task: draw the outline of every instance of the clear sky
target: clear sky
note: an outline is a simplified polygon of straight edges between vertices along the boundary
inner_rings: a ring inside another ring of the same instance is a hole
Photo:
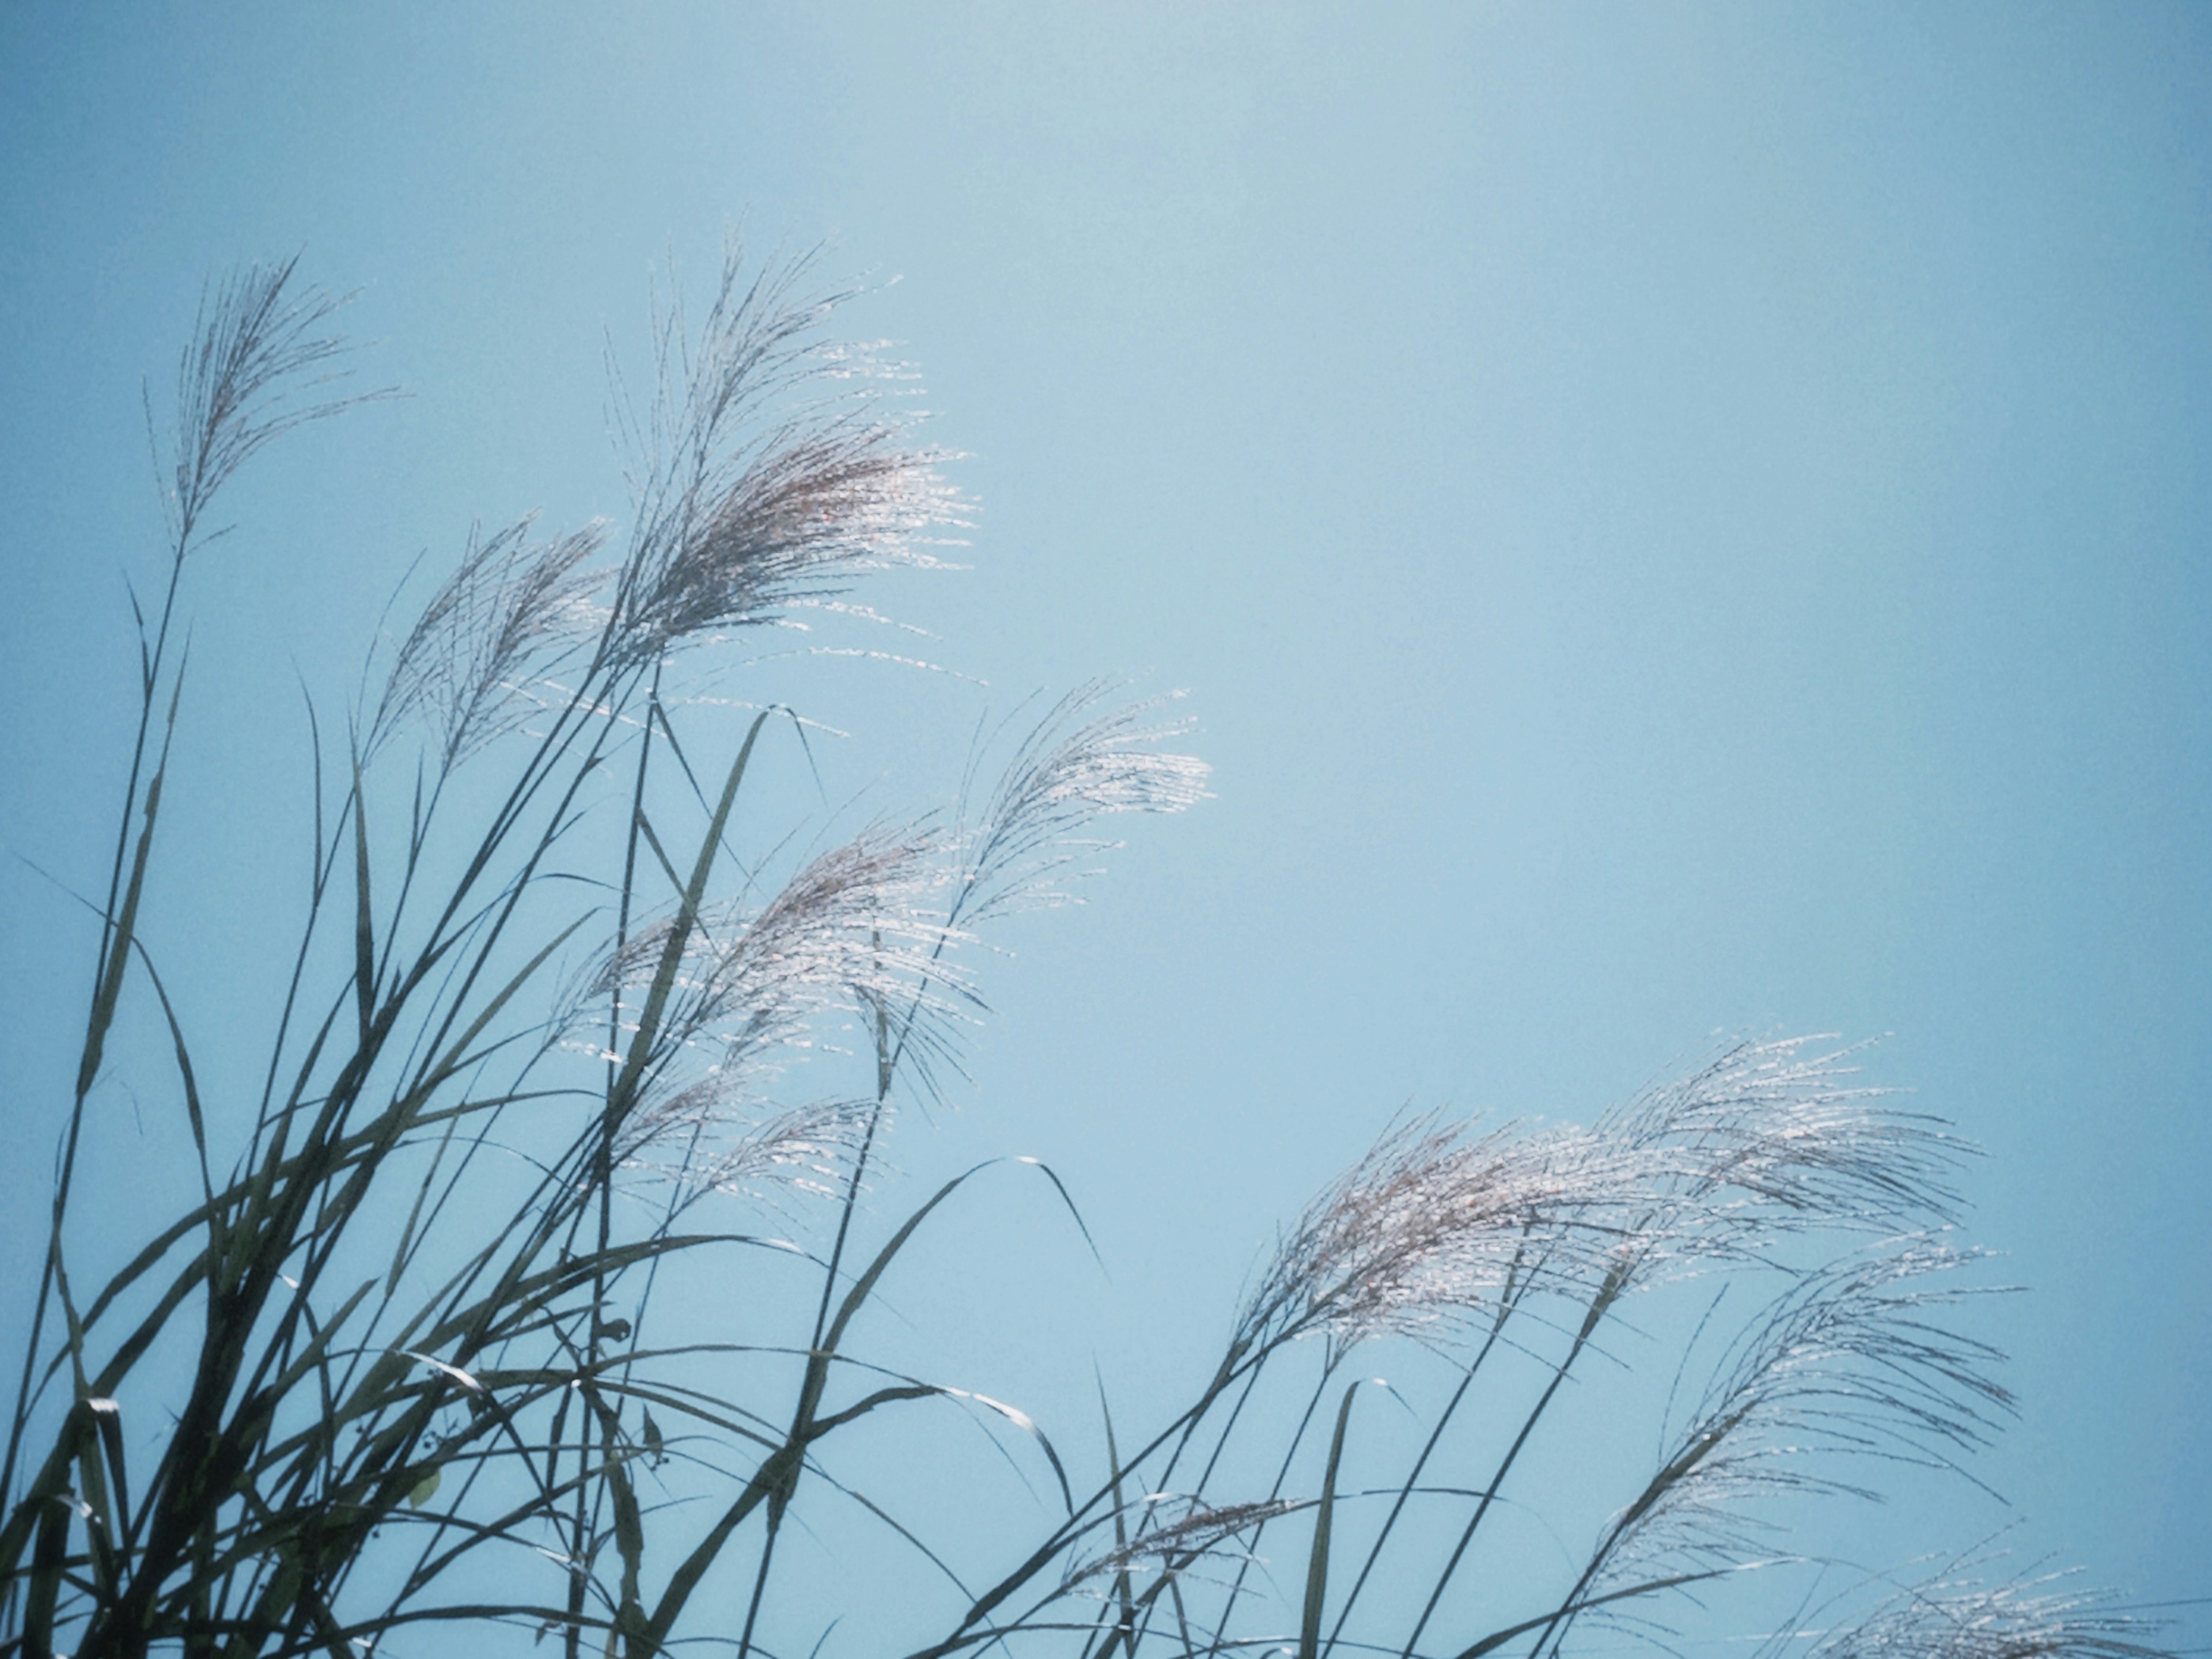
[[[2024,1414],[1977,1471],[2011,1502],[1960,1512],[2154,1599],[2203,1593],[2212,1472],[2212,13],[2180,5],[1493,6],[440,4],[71,7],[0,6],[0,842],[84,890],[99,884],[133,696],[124,573],[150,573],[159,544],[138,386],[163,384],[210,269],[302,249],[304,274],[357,298],[365,375],[410,395],[307,436],[232,501],[242,527],[204,569],[171,894],[154,925],[246,963],[286,921],[272,871],[297,858],[298,678],[340,702],[386,598],[418,552],[449,560],[470,525],[539,507],[558,525],[626,507],[606,422],[605,349],[639,369],[654,275],[707,276],[730,224],[767,249],[833,239],[827,270],[898,281],[851,314],[924,368],[935,426],[981,508],[965,574],[900,581],[869,597],[935,635],[919,651],[969,680],[870,663],[840,693],[839,786],[901,798],[941,759],[898,740],[917,705],[951,721],[1100,672],[1189,692],[1218,798],[1187,819],[1141,826],[1085,909],[1026,921],[986,975],[994,1006],[951,1113],[902,1139],[912,1170],[1000,1150],[1047,1156],[1082,1198],[1114,1276],[1036,1342],[1018,1324],[1082,1253],[1003,1261],[1009,1332],[973,1339],[976,1387],[1085,1412],[1091,1346],[1125,1357],[1130,1391],[1219,1328],[1270,1230],[1405,1103],[1583,1118],[1723,1033],[1886,1035],[1869,1066],[1984,1145],[1972,1231],[2029,1290],[1992,1317]],[[0,871],[0,1074],[9,1078],[6,1244],[27,1261],[93,942],[79,913],[15,860]],[[214,1030],[260,992],[245,968],[191,988]],[[975,1230],[1048,1228],[1046,1206],[1013,1193]],[[1066,1376],[1036,1356],[1073,1333]]]

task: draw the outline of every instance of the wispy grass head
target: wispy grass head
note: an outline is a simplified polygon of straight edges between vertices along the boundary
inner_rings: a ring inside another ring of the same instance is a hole
[[[1446,1333],[1459,1322],[1498,1315],[1506,1299],[1536,1291],[1586,1291],[1618,1277],[1619,1250],[1645,1190],[1648,1161],[1575,1127],[1528,1133],[1511,1125],[1479,1136],[1429,1117],[1401,1123],[1317,1197],[1285,1236],[1239,1322],[1248,1340],[1321,1332],[1340,1350],[1378,1335]]]
[[[398,652],[364,750],[373,750],[410,716],[422,712],[436,721],[444,764],[449,768],[544,707],[541,678],[589,641],[603,620],[589,599],[605,575],[584,568],[606,539],[603,522],[541,543],[530,540],[533,519],[526,517],[487,538],[473,532],[460,566],[433,597]]]
[[[772,1200],[776,1194],[797,1191],[829,1194],[861,1143],[874,1103],[837,1099],[764,1112],[721,1067],[684,1087],[657,1092],[642,1101],[623,1127],[615,1144],[616,1160],[624,1171],[675,1189],[680,1199],[713,1192],[757,1200]]]
[[[1888,1241],[1798,1278],[1725,1346],[1700,1401],[1644,1491],[1618,1520],[1607,1551],[1610,1572],[1641,1571],[1656,1554],[1704,1562],[1742,1559],[1765,1529],[1752,1499],[1783,1492],[1877,1494],[1847,1475],[1852,1463],[1875,1460],[1956,1470],[1956,1455],[1984,1442],[2013,1401],[1991,1373],[2002,1357],[1992,1346],[1948,1327],[1942,1311],[1976,1292],[1948,1279],[1976,1259],[1933,1236],[1915,1235]]]
[[[948,453],[908,441],[915,417],[885,403],[880,384],[894,373],[866,348],[835,344],[820,337],[821,324],[848,294],[806,296],[807,259],[766,268],[746,280],[741,256],[733,249],[695,342],[677,312],[662,322],[657,391],[640,489],[640,519],[632,548],[619,575],[611,650],[617,661],[643,663],[714,630],[773,623],[786,605],[842,593],[860,572],[929,561],[922,550],[935,528],[962,525],[963,501],[938,470]]]
[[[1824,1228],[1878,1234],[1951,1224],[1958,1215],[1955,1174],[1974,1149],[1936,1120],[1886,1105],[1890,1091],[1860,1084],[1850,1060],[1858,1049],[1832,1048],[1825,1038],[1729,1042],[1680,1078],[1649,1090],[1599,1121],[1598,1132],[1651,1155],[1659,1172],[1653,1200],[1685,1223],[1682,1247],[1705,1252],[1735,1250],[1756,1255],[1779,1233]]]
[[[925,1054],[962,995],[962,982],[941,957],[946,934],[940,915],[929,907],[942,882],[935,837],[926,829],[894,830],[878,825],[808,861],[765,906],[727,905],[704,915],[689,933],[671,1012],[662,1024],[653,1073],[679,1088],[666,1067],[684,1049],[711,1058],[728,1088],[774,1050],[805,1042],[816,1017],[838,1006],[872,1016],[883,1008],[916,1006],[916,1051]],[[629,996],[651,981],[675,921],[670,916],[639,930],[604,966],[590,994]]]
[[[2013,1578],[1990,1577],[1994,1561],[1971,1558],[1953,1564],[1937,1576],[1899,1593],[1864,1618],[1816,1641],[1808,1659],[2157,1659],[2169,1651],[2158,1641],[2162,1626],[2156,1621],[2131,1616],[2108,1597],[2063,1588],[2066,1575],[2047,1573]]]
[[[204,292],[192,342],[179,362],[176,446],[167,505],[181,550],[212,496],[244,463],[270,441],[295,426],[338,412],[363,398],[315,395],[343,376],[332,366],[347,349],[343,337],[320,331],[347,299],[292,283],[297,256],[274,264],[246,264],[214,280]]]
[[[1065,1589],[1107,1576],[1143,1570],[1174,1576],[1199,1563],[1228,1556],[1244,1560],[1249,1554],[1237,1540],[1271,1521],[1302,1507],[1296,1499],[1273,1499],[1215,1506],[1180,1496],[1159,1494],[1143,1499],[1144,1513],[1137,1537],[1103,1554],[1073,1560],[1061,1580]]]
[[[1930,1121],[1881,1108],[1881,1091],[1856,1085],[1838,1054],[1805,1039],[1730,1045],[1681,1079],[1655,1087],[1589,1128],[1500,1129],[1480,1134],[1427,1117],[1396,1127],[1316,1200],[1286,1236],[1246,1312],[1246,1324],[1322,1325],[1340,1346],[1385,1333],[1409,1334],[1499,1310],[1499,1297],[1536,1291],[1615,1298],[1632,1286],[1719,1258],[1765,1261],[1780,1236],[1815,1228],[1867,1233],[1948,1224],[1956,1199],[1948,1179],[1967,1149]]]
[[[967,924],[1026,903],[1052,902],[1066,896],[1055,879],[1083,852],[1101,843],[1081,839],[1082,832],[1100,817],[1128,812],[1178,813],[1206,798],[1209,766],[1194,756],[1163,751],[1157,745],[1186,735],[1193,723],[1163,713],[1175,694],[1099,711],[1115,689],[1109,681],[1091,681],[1060,699],[1021,743],[981,816],[965,834],[967,865],[954,914]]]

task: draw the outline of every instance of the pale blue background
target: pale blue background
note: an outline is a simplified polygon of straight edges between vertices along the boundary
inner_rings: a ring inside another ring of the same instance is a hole
[[[1133,1401],[1197,1362],[1270,1228],[1405,1102],[1583,1116],[1723,1031],[1890,1033],[1872,1066],[1986,1146],[1974,1231],[2033,1291],[1993,1316],[2026,1415],[1979,1471],[2014,1507],[1962,1499],[1954,1534],[2001,1528],[2152,1600],[2201,1594],[2212,1545],[2212,1132],[2207,1127],[2212,341],[2212,17],[2186,6],[1526,7],[14,5],[0,9],[0,841],[86,889],[104,873],[134,672],[119,572],[150,573],[158,528],[137,396],[143,373],[161,389],[208,269],[303,247],[307,276],[353,287],[368,376],[413,394],[274,454],[230,503],[245,527],[199,573],[194,686],[157,931],[230,974],[189,988],[205,1042],[258,1010],[300,865],[295,668],[336,707],[390,589],[418,550],[449,559],[472,517],[619,515],[625,501],[605,431],[603,341],[639,368],[649,271],[708,272],[725,224],[795,246],[835,233],[830,270],[903,278],[852,315],[918,362],[981,515],[969,573],[876,592],[997,702],[1100,671],[1190,690],[1219,799],[1183,823],[1143,827],[1088,909],[1018,929],[955,1114],[901,1139],[909,1170],[1009,1149],[1050,1157],[1083,1197],[1115,1276],[1080,1310],[1022,1306],[1082,1258],[1018,1188],[975,1208],[971,1255],[1004,1274],[1007,1302],[958,1346],[974,1386],[1082,1417],[1094,1345]],[[0,1074],[9,1079],[7,1248],[28,1263],[92,943],[81,916],[13,860],[0,878]],[[916,675],[866,669],[846,784],[937,775],[897,744]],[[982,695],[942,682],[955,728]]]

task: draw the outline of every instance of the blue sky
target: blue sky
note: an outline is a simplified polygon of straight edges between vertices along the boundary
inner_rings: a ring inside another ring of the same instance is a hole
[[[312,279],[352,289],[365,375],[410,396],[305,436],[232,502],[241,529],[201,573],[189,761],[162,927],[242,965],[197,994],[207,1021],[234,1018],[284,917],[267,873],[295,854],[298,679],[341,702],[386,599],[418,552],[450,559],[470,524],[540,507],[556,525],[624,510],[607,423],[606,352],[641,371],[650,283],[710,271],[727,226],[768,249],[831,240],[825,270],[890,283],[850,314],[924,369],[934,431],[981,508],[963,574],[894,581],[873,595],[963,679],[870,663],[834,690],[838,787],[902,799],[940,785],[945,757],[915,735],[1098,672],[1188,692],[1218,798],[1188,819],[1141,827],[1085,908],[1022,924],[952,1112],[905,1133],[900,1157],[918,1173],[992,1151],[1037,1152],[1070,1176],[1109,1261],[1060,1376],[1023,1337],[975,1337],[979,1388],[1084,1404],[1089,1352],[1199,1353],[1273,1229],[1404,1103],[1581,1119],[1725,1033],[1883,1036],[1869,1069],[1982,1144],[1972,1231],[2030,1291],[1991,1316],[2024,1414],[1977,1471],[2012,1504],[1960,1510],[2153,1599],[2199,1594],[2212,1547],[2212,1134],[2204,1113],[2212,969],[2212,23],[2190,7],[434,6],[74,8],[0,9],[0,495],[9,507],[0,623],[0,842],[71,884],[96,886],[133,697],[123,575],[158,556],[138,385],[163,380],[210,269],[299,249]],[[0,875],[0,1040],[23,1168],[5,1212],[17,1260],[34,1229],[91,939],[70,904],[14,860]],[[1004,1268],[1013,1319],[1081,1257]],[[1018,1197],[975,1231],[1048,1225]]]

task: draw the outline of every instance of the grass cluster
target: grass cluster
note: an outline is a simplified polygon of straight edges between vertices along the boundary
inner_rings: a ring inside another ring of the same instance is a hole
[[[965,1174],[911,1202],[864,1206],[895,1103],[930,1089],[978,998],[968,947],[1006,913],[1047,899],[1103,816],[1189,807],[1206,779],[1160,708],[1074,691],[942,811],[797,850],[757,799],[761,746],[807,742],[793,710],[704,719],[665,690],[731,636],[838,599],[871,569],[925,562],[963,507],[862,349],[835,344],[804,263],[753,272],[733,257],[697,324],[664,317],[652,399],[633,419],[635,507],[628,529],[478,533],[337,731],[316,730],[314,871],[257,1097],[206,1099],[165,974],[209,972],[142,932],[186,666],[176,618],[218,491],[286,428],[337,412],[333,304],[283,265],[245,269],[210,289],[180,371],[165,590],[141,615],[140,713],[39,1277],[0,1470],[6,1653],[405,1654],[510,1629],[518,1645],[641,1659],[702,1642],[763,1656],[834,1652],[837,1607],[781,1591],[785,1534],[812,1507],[850,1505],[936,1574],[940,1593],[893,1610],[912,1659],[1030,1649],[1099,1659],[1245,1651],[1553,1659],[1601,1630],[1663,1641],[1753,1578],[1792,1571],[1791,1529],[1813,1502],[1856,1496],[1901,1466],[1953,1470],[2010,1410],[1989,1347],[1961,1324],[1956,1140],[1853,1080],[1848,1054],[1809,1041],[1735,1045],[1582,1128],[1402,1120],[1291,1222],[1167,1419],[1126,1435],[1100,1389],[1099,1462],[1086,1470],[1019,1408],[870,1359],[861,1316]],[[2145,1659],[2155,1638],[2105,1601],[1973,1550],[1882,1580],[1816,1566],[1797,1617],[1761,1651],[1982,1659]],[[161,1030],[174,1066],[161,1089],[190,1127],[198,1194],[101,1285],[72,1279],[72,1205],[92,1093],[125,1015]],[[999,1425],[1048,1498],[985,1537],[950,1537],[865,1495],[866,1425],[946,1401]],[[1533,1559],[1515,1541],[1556,1496],[1530,1476],[1626,1328],[1679,1335],[1659,1441],[1644,1463],[1607,1462],[1594,1525]],[[1430,1370],[1417,1432],[1374,1433],[1355,1357],[1382,1343]],[[779,1289],[730,1301],[735,1329],[703,1330],[667,1293],[702,1262],[725,1283]],[[832,1097],[786,1097],[810,1047],[860,1080]]]

